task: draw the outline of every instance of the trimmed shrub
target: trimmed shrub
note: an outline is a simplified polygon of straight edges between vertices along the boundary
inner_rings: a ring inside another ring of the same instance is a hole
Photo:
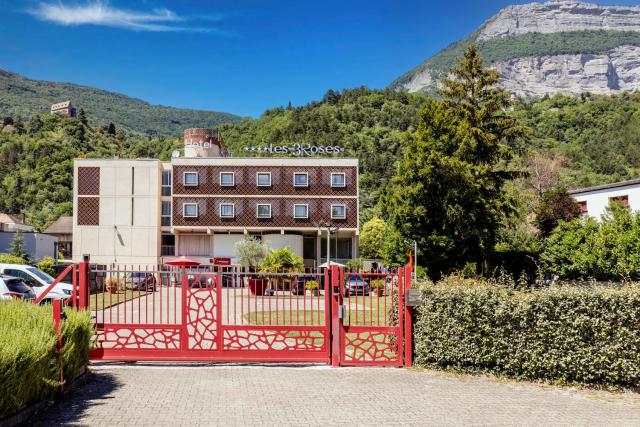
[[[33,403],[49,398],[60,385],[59,378],[60,356],[63,359],[66,379],[73,379],[81,366],[87,363],[92,329],[92,325],[89,313],[66,311],[67,320],[63,321],[63,338],[65,343],[61,356],[56,353],[57,339],[54,333],[52,321],[51,306],[38,306],[28,302],[18,301],[0,301],[0,418],[10,415]]]
[[[598,384],[635,387],[640,384],[640,285],[628,285],[617,287],[589,287],[567,286],[522,290],[499,285],[494,282],[449,277],[436,284],[423,284],[423,304],[417,309],[414,335],[415,361],[420,365],[468,371],[483,371],[523,379],[540,379],[552,382]]]
[[[0,264],[19,264],[24,265],[28,264],[26,260],[22,258],[10,254],[6,254],[2,253],[4,254],[0,254]]]
[[[55,260],[51,257],[44,257],[36,266],[37,268],[51,276],[55,277],[56,276],[55,265]]]

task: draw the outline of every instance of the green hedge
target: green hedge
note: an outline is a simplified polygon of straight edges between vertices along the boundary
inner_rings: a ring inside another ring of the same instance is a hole
[[[92,330],[92,325],[89,313],[66,310],[67,319],[63,323],[63,332],[64,346],[61,355],[56,353],[57,340],[53,330],[51,306],[37,306],[27,302],[17,301],[0,301],[0,418],[16,412],[30,404],[51,397],[59,385],[59,360],[63,359],[66,379],[74,378],[80,366],[87,364]]]
[[[542,379],[551,382],[597,384],[634,387],[640,385],[640,288],[637,284],[618,287],[587,287],[569,286],[527,290],[518,290],[486,281],[477,281],[450,277],[437,284],[423,285],[423,303],[417,310],[414,336],[415,362],[420,365],[470,371],[483,371],[523,379]]]

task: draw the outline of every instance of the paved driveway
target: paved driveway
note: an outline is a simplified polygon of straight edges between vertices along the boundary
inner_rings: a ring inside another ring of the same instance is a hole
[[[141,365],[106,364],[94,366],[88,383],[74,391],[68,400],[56,404],[32,419],[29,424],[44,425],[128,426],[257,425],[461,425],[640,425],[640,395],[570,390],[524,383],[506,382],[480,377],[456,376],[391,368],[332,368],[323,366],[163,365]]]

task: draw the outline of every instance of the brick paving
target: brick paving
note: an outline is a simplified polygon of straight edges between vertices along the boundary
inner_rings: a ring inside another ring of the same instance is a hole
[[[274,425],[280,426],[295,425],[534,425],[640,425],[640,395],[631,393],[616,394],[598,391],[575,390],[498,380],[484,377],[459,376],[391,368],[332,368],[324,366],[240,365],[212,365],[95,364],[87,382],[75,390],[67,400],[56,403],[31,419],[29,425],[143,426]]]

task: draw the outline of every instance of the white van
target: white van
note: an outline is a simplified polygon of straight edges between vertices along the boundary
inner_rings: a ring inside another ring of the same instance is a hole
[[[33,266],[14,264],[0,264],[0,273],[6,275],[16,277],[23,279],[26,284],[32,288],[38,298],[54,280],[51,276]],[[67,299],[72,295],[73,287],[71,284],[60,282],[45,296],[44,300],[55,299]]]

